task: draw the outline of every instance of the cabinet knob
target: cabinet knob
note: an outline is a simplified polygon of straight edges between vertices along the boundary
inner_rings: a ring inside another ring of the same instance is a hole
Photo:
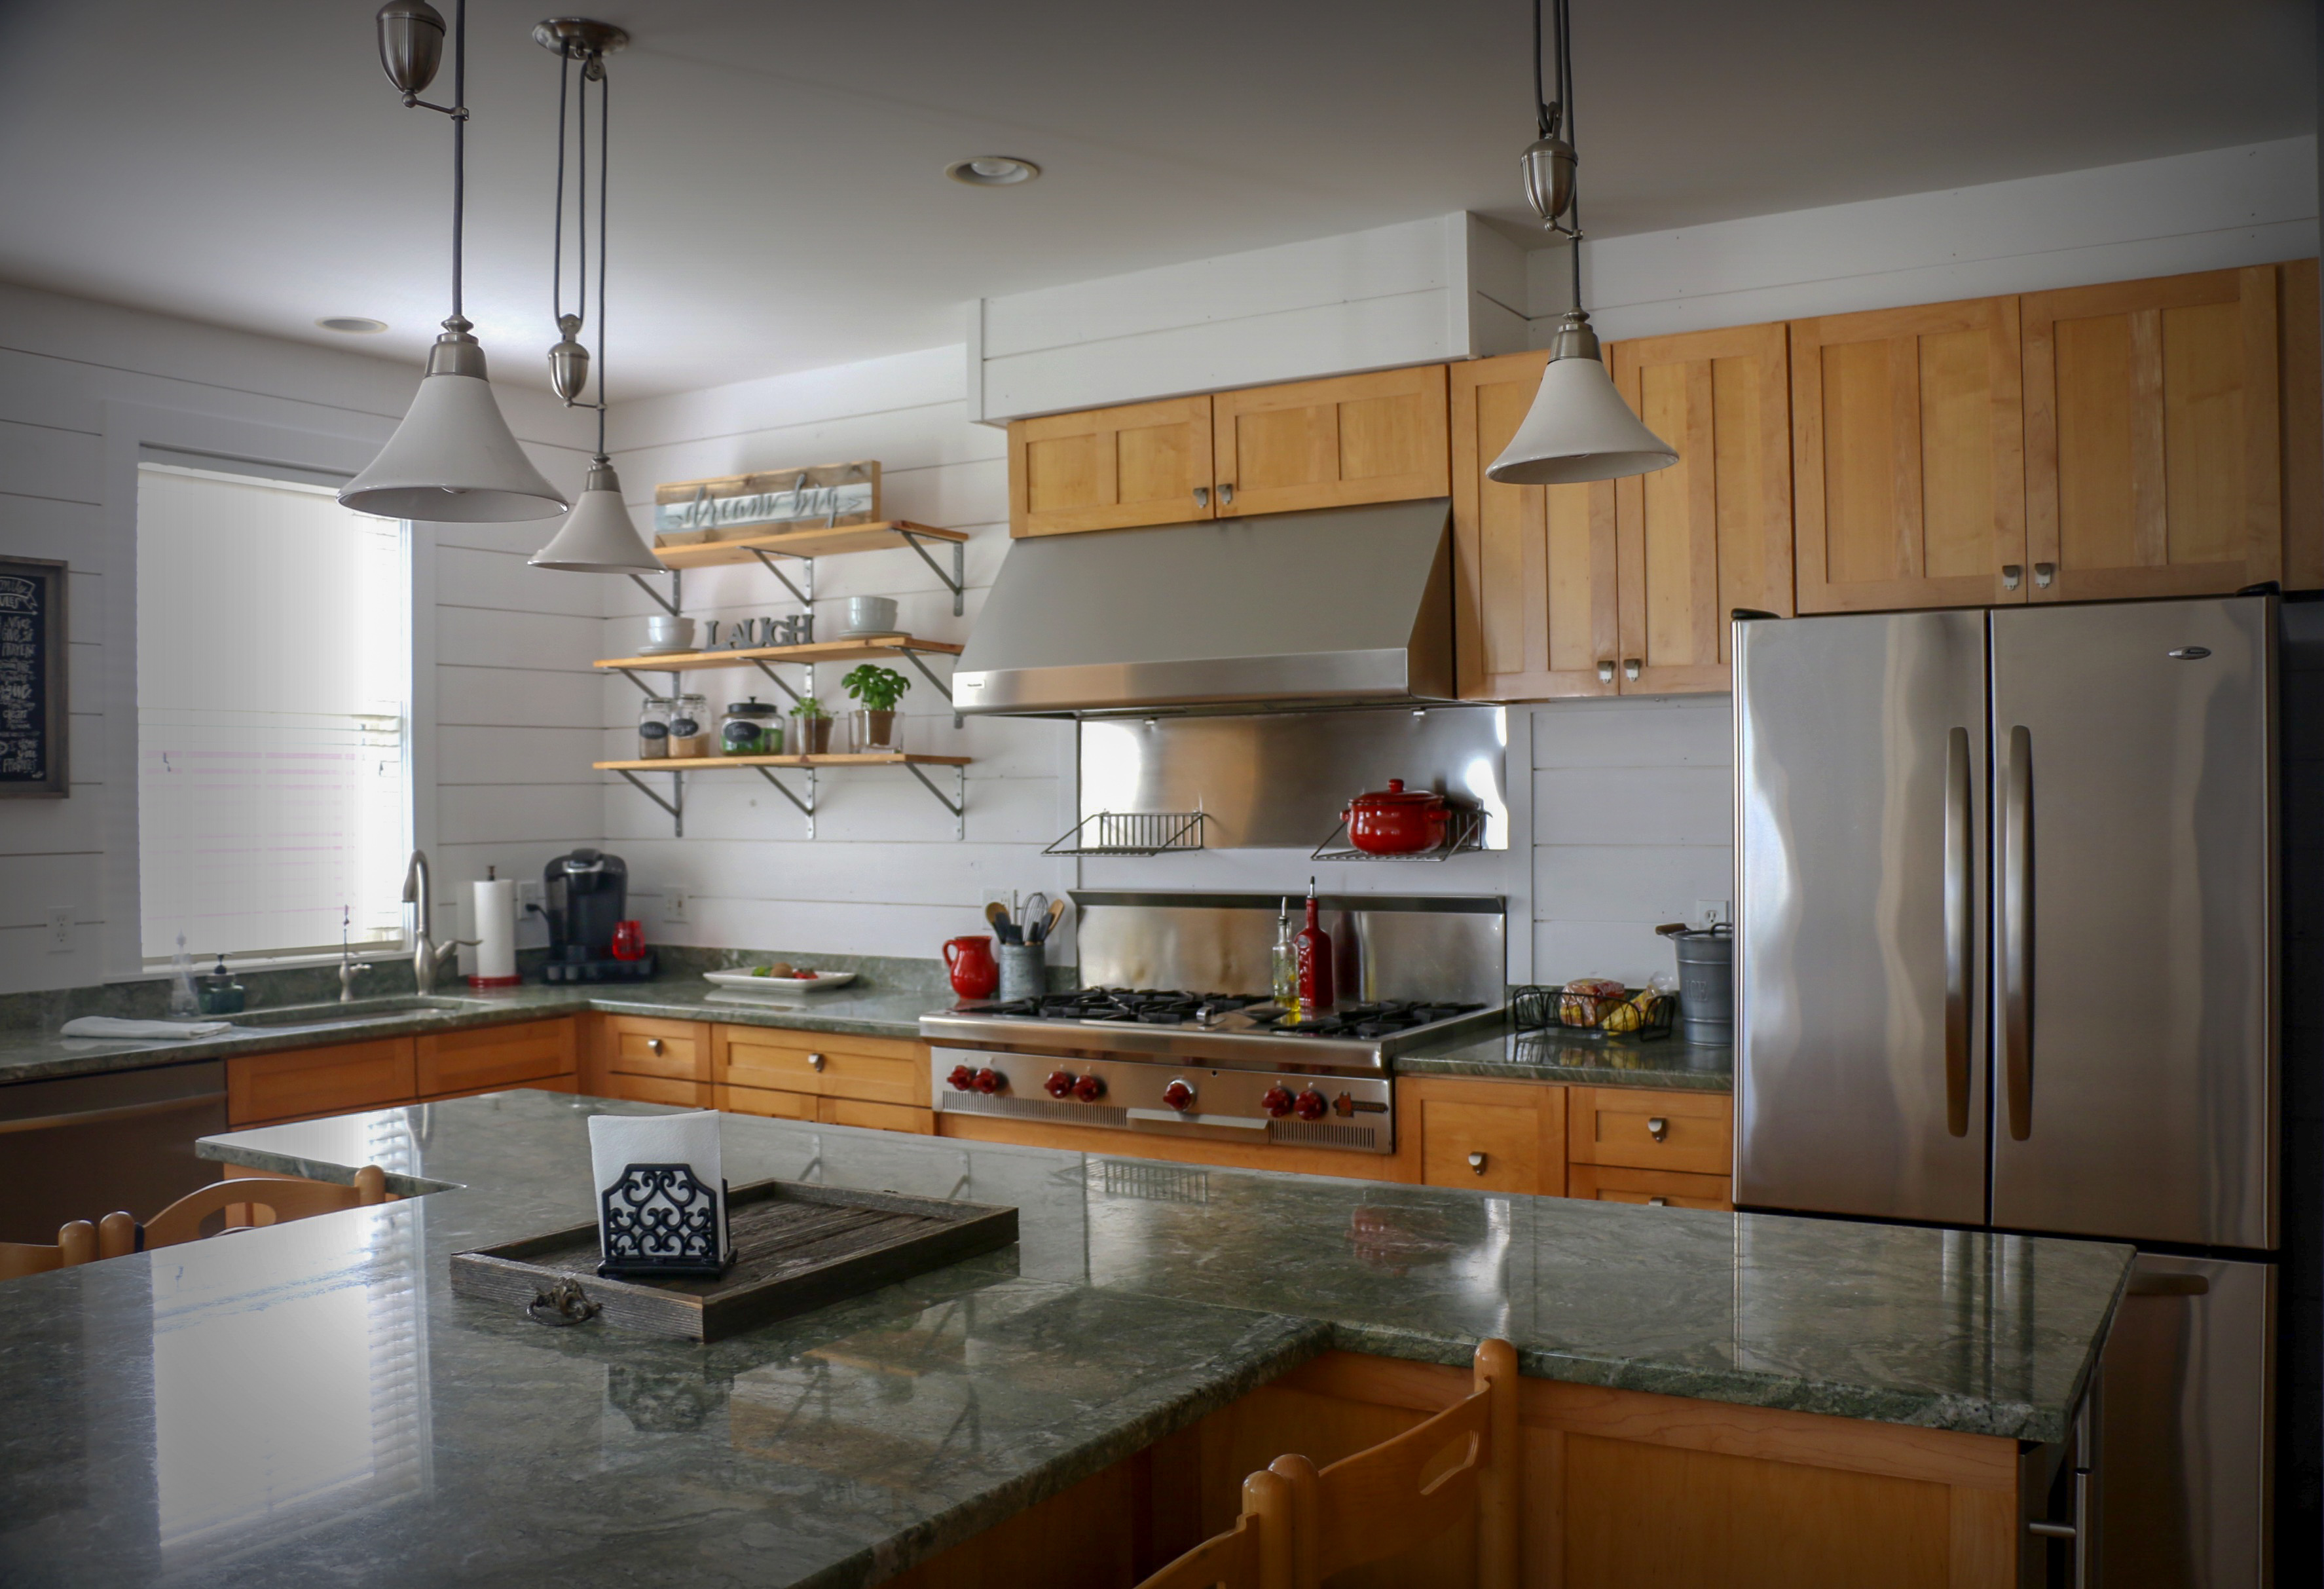
[[[1487,1155],[1481,1151],[1472,1151],[1467,1155],[1467,1162],[1472,1172],[1481,1176],[1485,1171],[1487,1164]]]
[[[1210,492],[1208,487],[1199,485],[1193,488],[1193,494],[1196,507],[1205,507],[1209,505]]]
[[[1668,1206],[1668,1198],[1662,1196],[1652,1196],[1647,1200],[1647,1205],[1651,1206]]]
[[[1640,659],[1632,658],[1624,660],[1623,673],[1626,680],[1635,682],[1640,679],[1642,669],[1642,663]]]
[[[1602,683],[1612,683],[1615,677],[1615,663],[1609,658],[1599,661],[1597,665],[1598,679]]]
[[[821,1053],[810,1053],[807,1057],[807,1062],[811,1069],[819,1072],[825,1067],[825,1057]]]
[[[1234,501],[1235,488],[1232,484],[1222,482],[1218,486],[1219,503],[1222,506],[1231,506]]]
[[[2035,583],[2037,587],[2046,588],[2052,584],[2057,570],[2053,562],[2041,561],[2034,564]]]
[[[2023,571],[2022,565],[2012,563],[2002,566],[2001,572],[2006,588],[2013,590],[2017,589],[2022,580]]]
[[[1652,1140],[1658,1143],[1665,1140],[1668,1129],[1667,1120],[1663,1117],[1650,1117],[1646,1122],[1647,1130]]]
[[[665,1048],[664,1039],[656,1037],[648,1039],[646,1046],[649,1052],[653,1055],[659,1056],[663,1054]]]

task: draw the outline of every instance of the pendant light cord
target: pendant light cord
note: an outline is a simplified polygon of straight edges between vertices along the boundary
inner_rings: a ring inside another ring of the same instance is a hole
[[[607,403],[604,371],[606,357],[605,314],[607,263],[607,221],[609,186],[609,77],[599,61],[598,90],[600,106],[599,175],[598,300],[597,345],[595,371],[597,386],[597,458],[606,458],[605,435]]]
[[[465,205],[465,133],[466,119],[465,88],[465,51],[466,0],[458,0],[456,8],[454,70],[454,105],[458,108],[452,117],[454,131],[454,185],[452,237],[452,313],[454,319],[464,319],[462,280]]]
[[[552,323],[562,319],[563,312],[562,284],[562,249],[564,201],[566,186],[567,136],[571,58],[569,51],[560,54],[559,108],[557,127],[556,186],[552,252]]]

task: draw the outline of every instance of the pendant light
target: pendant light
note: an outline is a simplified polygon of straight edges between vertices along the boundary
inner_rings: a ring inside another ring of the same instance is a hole
[[[1496,482],[1517,485],[1567,484],[1638,475],[1665,468],[1677,461],[1677,452],[1640,421],[1614,386],[1582,302],[1581,254],[1572,109],[1569,0],[1554,0],[1559,98],[1545,98],[1542,78],[1542,0],[1535,0],[1535,88],[1538,136],[1520,158],[1527,198],[1546,229],[1567,237],[1572,260],[1573,308],[1563,316],[1549,346],[1550,357],[1533,402],[1508,445],[1485,471]]]
[[[604,56],[627,43],[627,34],[619,28],[579,17],[545,20],[534,29],[534,39],[560,56],[558,180],[551,309],[561,338],[549,352],[552,383],[567,406],[593,406],[597,415],[597,446],[580,495],[549,542],[530,559],[530,566],[568,571],[604,573],[661,572],[665,568],[641,538],[626,507],[605,448],[604,356],[608,121]],[[579,339],[587,304],[588,271],[586,97],[593,81],[599,99],[596,373],[595,402],[584,405],[578,402],[588,383],[594,360]],[[577,152],[576,210],[577,289],[575,310],[567,311],[562,296],[566,152],[567,145],[567,88],[579,64],[579,88],[573,94],[572,142]]]
[[[453,43],[454,105],[440,106],[419,99],[442,63],[445,20],[427,0],[388,0],[376,15],[381,64],[407,106],[433,110],[449,116],[453,125],[452,313],[430,352],[427,370],[406,416],[374,460],[340,492],[338,501],[350,509],[383,517],[458,522],[512,522],[549,517],[564,509],[565,500],[526,457],[502,415],[488,383],[484,355],[462,311],[462,239],[465,214],[465,0],[456,5]]]

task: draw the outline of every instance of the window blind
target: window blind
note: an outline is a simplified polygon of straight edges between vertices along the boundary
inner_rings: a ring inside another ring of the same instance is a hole
[[[341,509],[331,487],[149,461],[139,466],[137,578],[140,866],[143,956],[149,964],[168,961],[181,932],[195,956],[300,954],[337,948],[345,912],[348,939],[361,946],[403,942],[402,871],[410,845],[409,575],[403,525]]]

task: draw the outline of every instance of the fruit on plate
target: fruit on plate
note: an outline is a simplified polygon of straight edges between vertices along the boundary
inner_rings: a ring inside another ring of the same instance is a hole
[[[796,974],[788,962],[778,962],[754,968],[751,974],[755,976],[788,979]]]

